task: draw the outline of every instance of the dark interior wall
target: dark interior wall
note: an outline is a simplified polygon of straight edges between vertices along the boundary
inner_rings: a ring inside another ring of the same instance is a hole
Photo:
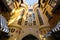
[[[54,13],[58,10],[60,10],[60,0],[57,0],[56,4],[57,3],[55,7],[53,8],[52,12]]]
[[[11,15],[10,14],[9,12],[8,14],[9,10],[4,4],[2,1],[3,0],[0,0],[0,14],[2,14],[8,21]],[[6,16],[6,14],[7,14],[7,15]],[[9,18],[8,19],[8,17],[9,17]]]
[[[60,31],[56,31],[58,32],[55,32],[51,34],[52,38],[54,38],[56,40],[60,40]]]
[[[23,0],[21,0],[21,3],[23,3]]]
[[[0,0],[0,10],[3,12],[7,12],[11,11],[11,10],[6,3],[6,1]]]
[[[39,8],[40,6],[40,0],[38,0]]]
[[[39,39],[34,36],[30,34],[26,36],[21,40],[37,40]]]
[[[4,9],[6,8],[4,4],[1,0],[0,1],[0,10],[3,11],[8,11]]]

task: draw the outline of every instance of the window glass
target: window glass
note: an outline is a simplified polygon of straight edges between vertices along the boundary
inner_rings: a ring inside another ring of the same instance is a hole
[[[30,6],[32,6],[36,3],[38,3],[38,0],[26,0],[25,2]]]
[[[33,21],[33,24],[36,25],[36,21]]]

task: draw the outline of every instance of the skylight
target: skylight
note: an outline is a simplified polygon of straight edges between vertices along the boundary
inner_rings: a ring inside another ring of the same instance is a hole
[[[29,5],[27,6],[32,6],[36,3],[38,3],[38,0],[26,0],[25,2]]]

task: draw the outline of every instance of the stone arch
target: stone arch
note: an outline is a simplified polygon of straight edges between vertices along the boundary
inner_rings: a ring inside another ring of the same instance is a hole
[[[38,40],[38,38],[31,34],[30,34],[26,35],[26,36],[21,39],[23,40]]]
[[[33,6],[34,10],[36,10],[37,9],[39,4],[37,3],[34,5]]]

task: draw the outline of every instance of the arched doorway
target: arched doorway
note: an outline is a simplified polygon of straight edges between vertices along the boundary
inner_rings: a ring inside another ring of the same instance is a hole
[[[39,39],[34,36],[30,34],[26,36],[21,40],[37,40]]]

